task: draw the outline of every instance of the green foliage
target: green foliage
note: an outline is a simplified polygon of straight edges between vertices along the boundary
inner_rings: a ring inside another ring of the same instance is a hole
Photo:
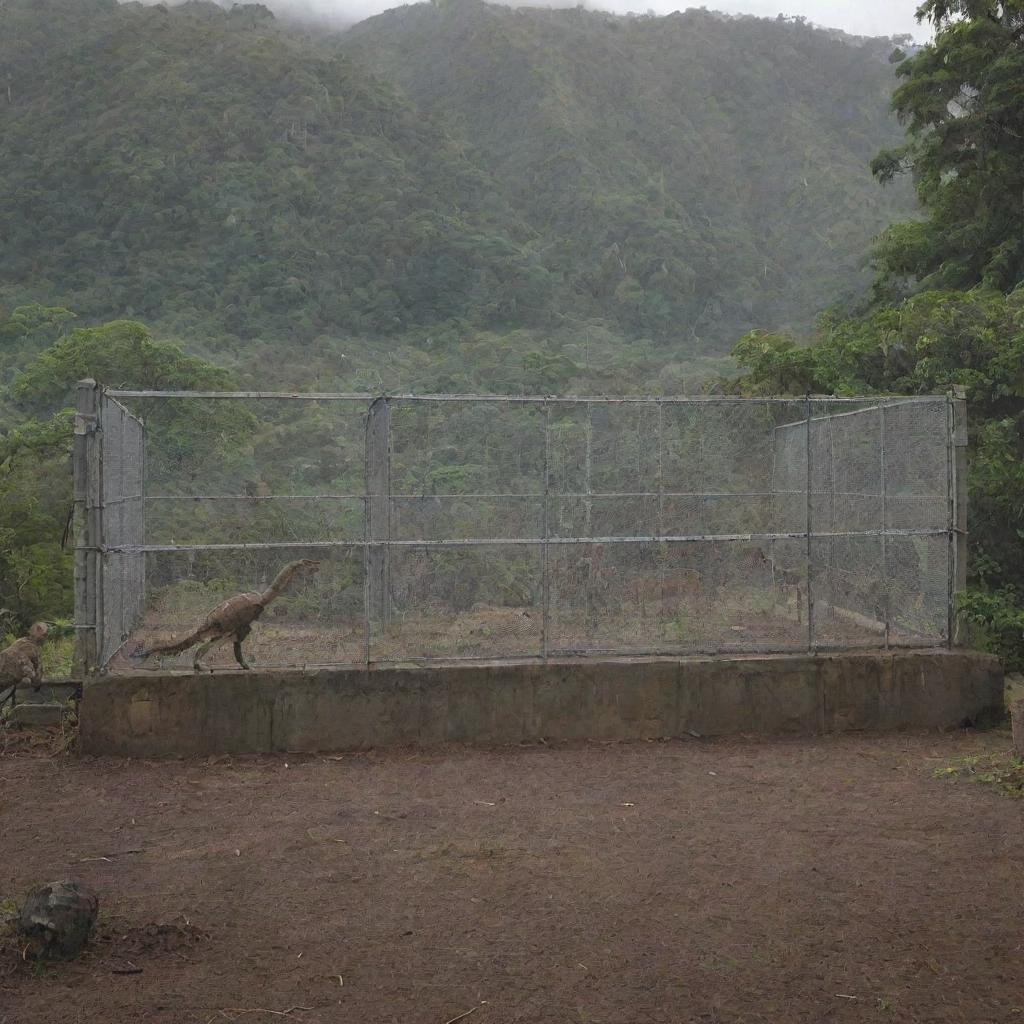
[[[72,600],[71,554],[61,548],[61,539],[70,511],[71,491],[68,464],[71,442],[71,420],[69,414],[58,414],[45,421],[29,420],[0,437],[0,633],[20,631],[35,620],[71,615]]]
[[[339,37],[312,39],[250,6],[229,13],[211,4],[141,6],[104,0],[8,0],[0,5],[0,82],[11,87],[0,103],[0,222],[3,226],[0,302],[61,302],[88,321],[142,318],[160,334],[188,338],[190,348],[263,378],[280,373],[297,383],[319,338],[332,338],[324,372],[339,374],[336,356],[366,352],[369,338],[436,350],[437,337],[521,339],[514,379],[531,387],[566,382],[566,373],[537,373],[522,357],[552,336],[584,323],[613,335],[619,348],[648,339],[672,346],[675,359],[716,350],[757,324],[807,325],[825,300],[862,289],[862,249],[887,220],[911,211],[909,188],[878,198],[865,165],[869,153],[898,139],[885,103],[893,80],[887,42],[841,39],[796,23],[721,19],[699,11],[660,19],[624,19],[587,11],[510,10],[474,0],[401,8]]]
[[[972,590],[963,595],[958,609],[975,632],[974,641],[980,646],[998,655],[1002,660],[1007,671],[1024,671],[1024,600],[1020,591],[1016,588],[1007,586],[993,591]]]
[[[75,320],[75,314],[60,307],[49,308],[34,304],[14,309],[8,316],[0,308],[0,383],[10,380],[16,368],[62,335],[70,321]]]
[[[998,754],[976,755],[960,758],[951,764],[935,771],[935,777],[952,780],[968,780],[991,786],[1004,795],[1016,798],[1024,797],[1024,762],[1012,754]]]
[[[816,344],[801,347],[792,336],[750,333],[735,347],[734,356],[747,373],[732,387],[755,394],[930,394],[964,386],[969,403],[970,469],[971,592],[963,611],[976,628],[979,640],[1014,666],[1024,661],[1024,634],[1020,629],[1024,612],[1024,473],[1024,287],[1008,295],[988,290],[922,293],[896,307],[885,305],[860,318],[821,317]]]
[[[1007,295],[986,289],[969,292],[925,292],[897,306],[880,306],[864,316],[848,318],[827,314],[820,318],[814,345],[808,347],[789,334],[752,332],[740,341],[732,355],[748,373],[737,386],[757,394],[791,393],[850,394],[878,393],[929,394],[946,391],[955,385],[965,386],[974,413],[984,418],[1015,413],[1024,402],[1024,288]]]
[[[486,176],[443,134],[390,87],[356,70],[345,57],[279,28],[271,17],[245,23],[213,7],[172,9],[96,4],[86,25],[78,17],[78,0],[42,4],[13,0],[0,9],[0,68],[11,76],[11,101],[0,106],[0,219],[5,225],[5,259],[0,282],[15,296],[58,293],[85,316],[140,315],[183,331],[249,338],[262,333],[309,339],[327,324],[355,332],[396,332],[466,314],[500,324],[508,313],[490,295],[543,307],[547,277],[521,245],[524,235],[513,214],[490,196]],[[69,64],[77,68],[73,90],[63,83]],[[30,39],[34,59],[23,60]]]
[[[696,10],[663,18],[620,18],[579,8],[551,11],[458,1],[398,8],[362,23],[341,37],[341,47],[366,67],[398,83],[414,101],[468,142],[500,194],[539,238],[533,247],[559,286],[552,297],[575,314],[598,318],[620,334],[672,341],[677,350],[707,351],[759,323],[806,326],[826,301],[861,290],[863,249],[888,220],[912,212],[906,191],[878,195],[865,165],[877,147],[898,141],[894,124],[882,114],[894,81],[888,41],[839,38],[797,22],[732,19]]]
[[[879,153],[871,167],[883,183],[906,171],[912,172],[920,202],[927,215],[924,222],[894,225],[881,237],[874,256],[883,294],[897,295],[909,288],[966,288],[979,283],[1008,292],[1024,280],[1024,5],[1018,0],[997,3],[980,0],[929,0],[919,7],[919,17],[929,20],[936,30],[935,40],[897,69],[903,81],[893,96],[892,106],[908,129],[904,145]]]
[[[72,498],[69,462],[72,440],[71,390],[75,381],[87,377],[135,388],[156,387],[205,388],[230,386],[231,376],[198,358],[186,356],[177,345],[154,342],[143,324],[121,321],[100,327],[76,330],[35,357],[0,395],[0,409],[9,408],[6,431],[0,418],[0,633],[21,631],[36,619],[66,619],[72,617],[72,553],[63,542],[70,522]],[[162,410],[159,424],[164,446],[188,451],[196,463],[210,456],[198,438],[214,438],[223,457],[236,449],[251,429],[251,419],[235,410],[222,408],[186,417],[172,407]],[[32,347],[40,331],[57,329],[72,316],[63,310],[44,310],[20,308],[0,323],[0,334],[15,347]]]
[[[131,388],[178,389],[189,388],[213,390],[226,388],[230,379],[227,372],[196,357],[188,356],[176,344],[154,341],[144,324],[130,321],[117,321],[100,327],[79,329],[41,354],[18,375],[10,390],[18,407],[31,414],[52,413],[67,401],[77,380],[91,378],[112,387]]]

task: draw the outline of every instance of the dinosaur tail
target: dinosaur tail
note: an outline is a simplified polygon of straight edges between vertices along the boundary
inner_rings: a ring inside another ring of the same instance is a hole
[[[207,631],[205,627],[201,627],[179,640],[168,644],[159,645],[139,651],[135,656],[141,659],[147,658],[153,655],[167,655],[181,653],[206,638]]]

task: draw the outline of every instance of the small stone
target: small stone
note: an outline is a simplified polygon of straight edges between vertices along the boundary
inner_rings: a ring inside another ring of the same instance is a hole
[[[22,908],[19,922],[21,931],[35,946],[38,954],[74,957],[84,948],[94,928],[98,912],[98,896],[82,883],[71,881],[56,881],[37,887],[30,892]]]

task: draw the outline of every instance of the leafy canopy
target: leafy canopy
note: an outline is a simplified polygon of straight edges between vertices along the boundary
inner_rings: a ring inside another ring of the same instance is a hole
[[[908,130],[904,145],[879,153],[871,167],[883,183],[906,171],[912,173],[925,220],[896,224],[882,236],[874,255],[883,288],[894,296],[910,288],[969,288],[979,283],[1007,292],[1024,280],[1024,1],[1014,0],[998,3],[975,0],[930,0],[919,7],[918,16],[931,22],[937,31],[934,42],[900,65],[897,73],[903,81],[893,95],[892,106]]]
[[[68,337],[61,337],[62,326],[72,316],[65,311],[26,306],[0,318],[0,337],[14,347],[40,343],[47,332],[53,344],[32,360],[7,388],[0,388],[0,409],[9,408],[8,430],[0,430],[0,637],[24,628],[36,618],[69,618],[73,604],[71,552],[62,542],[71,512],[72,484],[69,468],[73,415],[69,407],[74,383],[83,377],[132,388],[230,388],[233,379],[225,371],[195,357],[186,356],[178,346],[154,341],[143,324],[123,321],[73,331]],[[169,444],[176,444],[197,459],[207,458],[196,436],[214,437],[224,450],[239,446],[252,424],[235,410],[217,408],[199,422],[167,408],[160,427]]]
[[[266,380],[272,372],[298,385],[306,366],[293,355],[329,337],[333,357],[376,342],[436,347],[437,338],[521,340],[516,361],[582,322],[613,336],[617,347],[650,340],[671,349],[660,360],[725,352],[739,333],[763,324],[805,327],[831,296],[859,294],[868,283],[861,257],[873,233],[914,208],[909,187],[878,194],[865,163],[874,150],[898,140],[898,128],[886,105],[893,80],[886,41],[845,39],[795,22],[722,18],[698,10],[662,18],[624,18],[583,10],[512,10],[474,0],[402,7],[338,37],[311,38],[252,6],[118,4],[115,0],[4,0],[0,5],[0,303],[64,305],[91,323],[130,317]]]

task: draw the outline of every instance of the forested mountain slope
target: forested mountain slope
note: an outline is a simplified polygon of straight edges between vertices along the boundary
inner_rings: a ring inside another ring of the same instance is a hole
[[[863,287],[862,256],[870,236],[911,206],[908,190],[881,190],[869,179],[868,158],[899,135],[885,102],[894,81],[884,41],[854,46],[797,23],[721,19],[703,12],[633,20],[580,11],[510,10],[470,0],[397,9],[333,38],[280,24],[260,5],[148,7],[105,0],[7,0],[0,8],[0,302],[9,309],[30,301],[69,307],[88,319],[135,316],[194,347],[239,363],[283,358],[292,344],[321,339],[355,352],[362,338],[378,352],[405,346],[502,342],[525,350],[587,325],[612,348],[645,339],[667,347],[665,361],[724,350],[748,327],[807,326],[818,308]]]
[[[883,40],[845,40],[797,22],[733,19],[697,10],[665,17],[622,18],[583,10],[510,9],[472,0],[446,0],[392,10],[354,27],[341,42],[374,73],[399,83],[422,109],[447,118],[453,132],[466,138],[524,219],[547,240],[547,264],[564,272],[575,308],[613,320],[622,332],[697,339],[706,348],[725,342],[747,323],[808,323],[821,307],[860,288],[862,256],[872,236],[894,217],[910,210],[908,190],[881,191],[867,167],[883,140],[900,136],[887,104],[895,80],[888,59],[893,45]]]
[[[9,102],[0,102],[0,232],[4,256],[0,279],[6,297],[64,304],[88,316],[132,315],[152,320],[188,339],[190,334],[308,336],[329,325],[355,332],[392,333],[454,317],[497,315],[522,292],[537,306],[550,301],[544,274],[522,249],[526,233],[483,175],[448,138],[391,88],[354,68],[348,58],[284,32],[262,8],[240,8],[228,14],[211,4],[190,3],[178,8],[118,6],[115,0],[15,0],[0,11],[0,61],[12,88]]]

